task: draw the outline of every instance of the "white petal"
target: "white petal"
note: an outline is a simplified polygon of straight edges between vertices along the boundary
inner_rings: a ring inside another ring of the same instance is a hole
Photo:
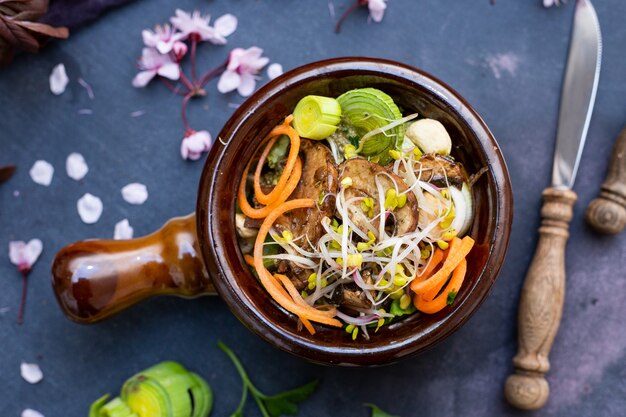
[[[145,70],[147,71],[142,71],[137,74],[134,78],[132,82],[132,85],[137,88],[145,87],[154,77],[156,75],[156,71],[152,70]]]
[[[162,76],[171,80],[178,80],[180,76],[179,65],[174,63],[169,63],[160,67],[157,71],[158,75]]]
[[[146,30],[142,30],[142,38],[145,45],[145,46],[150,47],[155,47],[156,42],[158,38],[155,33],[149,30],[145,29]]]
[[[46,161],[42,160],[37,160],[29,171],[31,178],[35,183],[46,186],[50,185],[54,173],[54,169],[52,165]]]
[[[75,180],[81,180],[87,174],[89,170],[85,160],[83,156],[79,153],[71,153],[66,160],[66,167],[67,175],[71,178]]]
[[[99,219],[102,213],[103,209],[103,205],[101,199],[89,193],[85,193],[77,202],[77,209],[80,217],[83,222],[87,224],[91,224],[96,223]]]
[[[25,264],[26,260],[24,255],[26,243],[22,241],[10,241],[9,244],[9,256],[10,260],[14,265],[19,266]]]
[[[269,66],[267,70],[267,74],[269,79],[272,80],[283,74],[283,68],[281,64],[277,63],[274,63]]]
[[[371,18],[376,22],[381,22],[383,18],[386,7],[384,0],[368,0],[368,6]]]
[[[43,414],[35,410],[31,409],[26,409],[22,411],[21,416],[22,417],[45,417]]]
[[[60,95],[64,92],[69,81],[65,68],[64,64],[60,63],[54,67],[50,75],[49,79],[50,89],[52,93],[56,95]]]
[[[143,204],[147,200],[148,196],[148,192],[147,188],[144,184],[138,183],[131,183],[122,188],[121,192],[124,200],[131,204],[138,205]]]
[[[132,239],[134,230],[130,225],[128,219],[124,219],[115,224],[114,235],[114,240],[128,239]]]
[[[22,362],[20,368],[22,378],[26,381],[31,384],[35,384],[39,382],[43,379],[43,374],[41,370],[37,364],[32,363],[28,363]]]
[[[243,74],[241,77],[241,82],[238,88],[237,87],[238,92],[241,96],[246,97],[250,96],[254,91],[256,84],[255,78],[249,74]]]
[[[220,93],[227,93],[232,91],[238,88],[241,82],[241,76],[234,71],[226,70],[221,76],[219,80],[217,88]]]
[[[28,264],[31,268],[32,266],[37,260],[41,254],[43,249],[43,245],[41,240],[37,239],[31,239],[25,246],[24,250],[24,254],[25,260]]]
[[[237,28],[238,20],[234,15],[230,14],[225,14],[217,19],[214,23],[214,28],[217,33],[222,36],[226,37],[234,33]]]

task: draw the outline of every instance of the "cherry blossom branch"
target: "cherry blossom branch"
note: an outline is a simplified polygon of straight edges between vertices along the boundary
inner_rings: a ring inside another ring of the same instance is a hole
[[[28,274],[30,270],[26,268],[20,268],[20,272],[22,273],[23,281],[21,299],[17,320],[17,324],[21,325],[23,323],[27,294]]]
[[[196,73],[196,51],[198,39],[198,35],[193,33],[190,37],[191,41],[191,65],[192,77],[192,81],[196,87],[198,86],[197,82]]]
[[[190,81],[184,73],[182,69],[182,67],[179,63],[180,73],[180,78],[182,82],[187,88],[190,92],[194,91],[195,88],[192,82],[190,82]]]
[[[204,87],[205,84],[211,80],[220,75],[226,70],[228,64],[228,60],[222,64],[206,72],[202,77],[199,83],[199,87]]]
[[[188,91],[186,92],[182,91],[177,87],[176,87],[166,79],[162,77],[158,77],[164,85],[173,93],[182,96],[188,95]]]
[[[183,124],[185,131],[185,135],[191,134],[192,129],[189,126],[189,125],[186,114],[186,110],[187,104],[192,97],[193,97],[195,93],[194,91],[190,91],[183,99],[181,109],[181,116],[183,123]]]
[[[338,33],[340,32],[341,26],[345,19],[352,13],[360,7],[368,4],[368,0],[355,0],[355,1],[340,17],[335,27],[335,32]]]

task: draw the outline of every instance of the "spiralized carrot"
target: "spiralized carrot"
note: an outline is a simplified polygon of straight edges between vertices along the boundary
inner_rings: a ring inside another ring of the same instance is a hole
[[[438,248],[436,248],[432,256],[428,265],[421,274],[416,277],[419,281],[423,281],[429,278],[432,274],[436,267],[441,263],[444,258],[444,251]]]
[[[254,253],[254,263],[260,280],[262,284],[275,301],[285,309],[303,319],[336,327],[342,327],[341,322],[334,318],[335,312],[331,310],[329,311],[321,311],[309,305],[302,305],[295,301],[293,297],[288,296],[284,289],[280,287],[278,281],[265,267],[263,263],[263,243],[273,224],[279,216],[289,211],[300,208],[309,208],[314,207],[315,203],[314,199],[297,199],[285,202],[278,206],[266,217],[261,226],[255,242]]]
[[[288,277],[282,274],[274,274],[274,277],[280,280],[282,284],[297,304],[302,305],[306,305],[308,306],[295,287]],[[309,320],[302,317],[298,317],[304,326],[313,336],[316,332]]]
[[[242,179],[239,184],[238,197],[239,206],[244,214],[250,218],[255,219],[261,219],[266,217],[270,213],[279,205],[286,201],[290,196],[297,186],[300,180],[302,173],[302,163],[300,158],[298,157],[294,168],[285,188],[280,195],[276,202],[271,205],[260,208],[253,208],[248,202],[245,192],[246,181],[250,165],[250,162],[244,171]]]
[[[245,263],[252,267],[254,267],[254,259],[251,255],[245,254],[244,257]]]
[[[453,271],[461,262],[465,258],[472,248],[474,244],[474,240],[468,236],[467,236],[462,239],[456,237],[451,241],[447,256],[441,268],[429,278],[423,281],[414,280],[410,286],[412,291],[419,295],[423,294],[441,285],[442,282],[445,282]]]
[[[453,272],[450,280],[444,291],[435,298],[431,300],[428,300],[418,294],[414,298],[414,304],[416,309],[424,313],[431,314],[437,313],[447,306],[448,295],[452,292],[458,293],[458,292],[461,287],[465,277],[467,269],[467,261],[464,257]]]
[[[284,123],[274,128],[267,137],[272,137],[286,134],[290,139],[290,149],[285,167],[274,189],[268,194],[264,194],[260,186],[260,177],[262,168],[271,147],[266,147],[257,165],[254,182],[254,190],[257,201],[262,204],[271,205],[276,202],[286,186],[297,159],[300,148],[300,138],[296,131],[288,124],[294,119],[292,114],[285,119]]]

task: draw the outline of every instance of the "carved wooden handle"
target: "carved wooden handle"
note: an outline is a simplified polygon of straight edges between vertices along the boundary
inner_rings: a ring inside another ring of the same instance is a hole
[[[516,372],[508,377],[505,387],[505,395],[509,403],[517,408],[530,410],[542,407],[549,395],[549,386],[544,376],[550,367],[548,356],[560,323],[563,308],[565,285],[565,247],[569,234],[568,227],[573,214],[572,208],[577,198],[573,191],[548,188],[543,193],[544,201],[541,212],[542,222],[539,231],[539,239],[533,260],[527,273],[521,296],[518,317],[518,352],[513,361]]]
[[[132,240],[88,240],[74,243],[65,247],[56,255],[52,268],[52,278],[53,290],[64,313],[73,320],[82,323],[95,323],[142,300],[155,295],[174,295],[189,297],[206,294],[215,294],[215,290],[202,260],[196,236],[196,219],[194,214],[184,217],[171,219],[159,230],[150,235]]]
[[[611,234],[616,234],[622,231],[626,225],[626,126],[621,132],[614,146],[607,177],[602,186],[601,191],[599,196],[591,202],[586,211],[586,217],[588,224],[600,233]]]

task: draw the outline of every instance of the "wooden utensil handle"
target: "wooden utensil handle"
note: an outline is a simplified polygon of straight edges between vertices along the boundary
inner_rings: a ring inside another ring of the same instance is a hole
[[[547,188],[543,193],[544,200],[541,212],[542,222],[539,231],[539,239],[533,260],[527,273],[522,291],[518,315],[518,352],[513,361],[516,372],[508,377],[505,387],[505,396],[510,404],[521,409],[538,409],[545,403],[549,395],[549,386],[544,376],[550,367],[548,356],[560,323],[563,308],[565,285],[565,249],[569,233],[568,229],[573,213],[572,209],[577,197],[573,191],[553,188]]]
[[[189,297],[206,294],[215,294],[215,290],[202,260],[196,236],[196,219],[194,214],[184,217],[171,219],[159,230],[152,234],[141,238],[130,240],[88,240],[74,243],[63,248],[54,259],[52,270],[52,278],[53,290],[64,313],[73,320],[82,323],[93,323],[103,319],[149,297],[156,295],[174,295]]]
[[[621,132],[614,146],[612,154],[607,177],[602,186],[601,191],[599,196],[591,202],[586,211],[586,217],[588,224],[600,233],[611,234],[616,234],[622,231],[626,225],[626,126]]]

